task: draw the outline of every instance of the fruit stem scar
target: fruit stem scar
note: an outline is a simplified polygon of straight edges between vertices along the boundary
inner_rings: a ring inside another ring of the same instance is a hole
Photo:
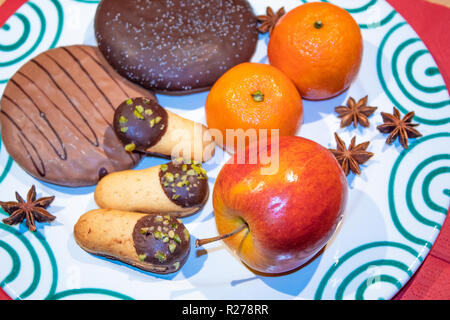
[[[251,94],[252,97],[255,102],[260,102],[264,101],[264,94],[259,90],[258,90]]]
[[[323,25],[322,21],[319,20],[314,22],[314,26],[316,29],[320,29]]]
[[[224,239],[232,236],[236,234],[245,229],[248,229],[248,225],[245,223],[242,224],[242,225],[233,231],[229,233],[222,235],[214,237],[202,239],[197,239],[195,243],[195,247],[199,247],[209,243]]]

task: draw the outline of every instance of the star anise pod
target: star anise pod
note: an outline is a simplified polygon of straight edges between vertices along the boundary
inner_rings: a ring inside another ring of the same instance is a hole
[[[338,117],[341,118],[340,128],[347,127],[352,123],[356,129],[358,123],[364,127],[369,127],[370,124],[368,118],[378,108],[376,107],[367,106],[368,96],[366,96],[357,102],[351,97],[347,100],[347,106],[339,106],[334,109],[338,113]]]
[[[269,34],[271,34],[273,29],[281,17],[285,14],[285,10],[284,7],[280,8],[275,14],[271,7],[267,7],[266,11],[266,15],[261,15],[257,16],[257,20],[261,23],[258,28],[257,28],[260,33],[265,33],[269,32]]]
[[[385,143],[391,144],[398,138],[400,143],[404,149],[408,149],[408,138],[415,138],[420,137],[423,135],[413,127],[419,126],[419,124],[411,122],[415,114],[413,111],[406,114],[402,119],[400,113],[398,109],[394,107],[393,110],[393,114],[382,112],[381,113],[384,123],[376,127],[381,133],[390,133]]]
[[[368,141],[355,146],[356,136],[352,138],[351,142],[347,150],[345,143],[335,132],[335,137],[337,145],[337,149],[329,149],[333,154],[341,166],[347,176],[351,171],[359,175],[361,172],[359,164],[363,164],[371,158],[374,154],[365,150],[369,145]]]
[[[36,199],[36,192],[34,184],[27,194],[26,202],[16,191],[15,195],[17,201],[4,202],[0,201],[0,205],[7,214],[11,215],[7,218],[3,219],[3,223],[10,225],[20,224],[25,218],[27,227],[31,231],[36,231],[35,220],[39,222],[48,222],[53,221],[56,217],[47,212],[46,208],[51,204],[55,197],[53,196]]]

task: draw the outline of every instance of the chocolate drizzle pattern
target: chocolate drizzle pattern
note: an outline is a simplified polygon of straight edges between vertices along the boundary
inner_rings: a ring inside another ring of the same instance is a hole
[[[95,141],[92,141],[79,127],[75,125],[71,118],[67,116],[67,114],[54,103],[46,93],[46,92],[39,87],[33,80],[23,73],[19,71],[18,70],[18,74],[24,77],[28,81],[38,90],[39,90],[40,94],[44,95],[49,102],[56,108],[59,109],[62,114],[65,118],[67,120],[77,129],[80,134],[94,146],[98,147],[99,146],[99,142],[97,134],[95,132],[92,127],[88,125],[89,130],[91,133]],[[74,108],[74,109],[83,120],[87,125],[88,123],[86,119],[80,112],[78,108]]]
[[[10,80],[6,87],[1,102],[0,117],[3,141],[8,152],[18,164],[35,177],[48,182],[66,186],[83,186],[95,184],[106,173],[133,168],[142,157],[138,154],[131,154],[125,151],[121,143],[114,133],[112,126],[115,108],[119,103],[131,96],[145,96],[155,99],[151,93],[125,80],[110,67],[96,47],[78,45],[58,48],[42,53],[24,65]]]
[[[84,89],[83,89],[71,75],[69,71],[65,68],[55,59],[50,55],[46,53],[43,54],[48,58],[59,67],[59,68],[83,94],[86,99],[90,101],[88,102],[95,107],[96,106],[95,104]],[[52,80],[55,85],[60,88],[63,93],[64,91],[57,83],[54,78],[49,72],[47,69],[42,66],[39,62],[32,60],[33,64],[34,63],[42,69]],[[104,120],[108,125],[112,125],[111,124],[100,111],[99,112],[97,106],[95,109],[97,110]],[[64,95],[67,99],[74,107],[75,108],[77,108],[75,104],[72,99],[70,99],[64,92]],[[89,124],[86,120],[86,123],[89,127]]]

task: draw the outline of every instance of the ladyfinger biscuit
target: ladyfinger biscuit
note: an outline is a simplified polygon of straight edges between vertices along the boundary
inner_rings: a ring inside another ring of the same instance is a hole
[[[121,261],[125,263],[147,271],[163,274],[175,272],[184,265],[189,255],[190,249],[190,238],[189,233],[180,220],[168,215],[148,215],[139,213],[109,209],[96,209],[83,214],[74,227],[74,238],[78,245],[84,250],[95,255],[103,256],[112,259]]]
[[[113,173],[106,176],[99,182],[93,195],[98,206],[102,208],[109,208],[128,211],[132,211],[148,213],[164,213],[180,217],[190,215],[200,210],[208,199],[209,189],[206,172],[199,163],[192,161],[185,161],[180,159],[164,164],[141,170],[130,170]]]
[[[114,129],[118,137],[124,145],[125,149],[130,152],[137,151],[148,153],[159,154],[176,158],[181,157],[185,159],[193,159],[197,161],[202,162],[209,160],[214,155],[215,144],[209,131],[204,125],[185,118],[181,117],[176,114],[166,110],[153,100],[145,98],[130,98],[119,105],[115,112],[114,121]]]

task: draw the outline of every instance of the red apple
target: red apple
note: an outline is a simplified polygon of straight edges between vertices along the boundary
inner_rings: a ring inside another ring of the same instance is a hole
[[[313,141],[299,137],[279,137],[279,166],[275,173],[266,175],[260,170],[268,165],[259,160],[258,145],[254,143],[244,150],[246,159],[254,152],[258,155],[257,164],[238,164],[237,160],[244,155],[238,152],[221,170],[215,183],[213,194],[213,204],[218,232],[222,236],[229,233],[234,233],[223,240],[231,248],[244,263],[254,270],[265,273],[283,273],[299,267],[313,257],[327,242],[333,234],[342,216],[347,196],[347,182],[345,174],[331,152]],[[273,145],[269,145],[269,150],[276,151]]]

